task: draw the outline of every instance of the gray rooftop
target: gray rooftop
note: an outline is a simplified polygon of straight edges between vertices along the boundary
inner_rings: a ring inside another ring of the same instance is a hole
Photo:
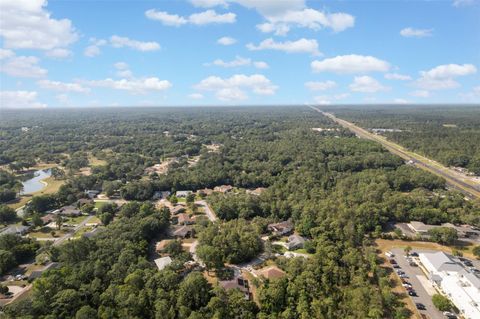
[[[162,270],[166,267],[172,263],[172,261],[171,257],[167,256],[168,257],[164,257],[156,259],[154,261],[157,266],[159,270]]]
[[[465,269],[457,263],[451,259],[448,255],[443,252],[436,252],[434,253],[426,253],[424,254],[425,256],[434,267],[437,271],[447,271],[454,272],[452,271],[460,272]]]

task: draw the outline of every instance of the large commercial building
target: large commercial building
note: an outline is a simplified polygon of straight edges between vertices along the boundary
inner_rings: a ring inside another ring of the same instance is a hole
[[[429,274],[430,280],[436,284],[450,299],[466,319],[476,319],[480,318],[480,280],[477,276],[470,272],[459,263],[456,262],[443,252],[437,252],[433,253],[423,253],[419,254],[419,259],[423,266]]]

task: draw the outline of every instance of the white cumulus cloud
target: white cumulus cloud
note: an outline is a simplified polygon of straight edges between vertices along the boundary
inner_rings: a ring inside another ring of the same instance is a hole
[[[88,41],[90,41],[91,45],[87,46],[84,51],[84,55],[88,57],[94,57],[100,54],[101,52],[100,47],[101,47],[107,44],[107,41],[103,39],[100,39],[92,38]]]
[[[385,72],[389,70],[390,66],[388,62],[382,60],[372,56],[365,56],[352,54],[350,55],[337,56],[333,58],[328,58],[321,61],[316,60],[311,63],[311,67],[314,72],[330,72],[343,74],[348,73],[356,73],[379,72]]]
[[[231,37],[225,37],[227,36],[223,37],[222,37],[217,40],[217,43],[222,45],[227,46],[235,44],[237,41],[237,40]]]
[[[346,29],[354,26],[355,18],[349,14],[343,13],[327,13],[310,8],[306,8],[302,10],[297,10],[287,11],[281,14],[273,16],[266,16],[267,22],[257,25],[257,28],[261,31],[266,33],[273,32],[277,35],[284,35],[288,33],[292,27],[297,27],[308,28],[314,30],[319,30],[323,28],[329,28],[336,32],[344,31]]]
[[[37,101],[37,97],[38,93],[35,91],[26,91],[22,90],[20,91],[0,91],[0,108],[7,109],[35,108],[44,108],[48,105]]]
[[[457,7],[461,7],[473,5],[475,2],[475,0],[453,0],[453,6]]]
[[[259,74],[247,75],[241,74],[237,74],[227,78],[223,78],[216,76],[210,76],[204,79],[194,86],[195,90],[206,91],[211,91],[215,93],[216,98],[222,101],[226,101],[243,100],[248,98],[246,91],[250,91],[258,95],[274,95],[278,87],[275,85],[267,78],[263,75]]]
[[[269,66],[266,62],[262,61],[254,61],[253,63],[254,67],[255,67],[259,69],[268,69],[269,67]]]
[[[433,29],[417,29],[409,27],[401,30],[400,33],[403,37],[413,37],[420,38],[432,36]]]
[[[16,54],[11,50],[5,49],[0,48],[0,60],[1,60],[12,57]]]
[[[96,87],[110,88],[111,89],[128,91],[132,93],[139,94],[145,93],[151,91],[163,91],[170,88],[172,85],[169,81],[165,80],[161,80],[156,77],[147,77],[149,78],[127,79],[122,79],[116,80],[109,78],[100,80],[96,80],[84,81],[85,85]]]
[[[190,1],[195,7],[208,8],[214,7],[217,6],[226,6],[228,5],[225,0],[190,0]]]
[[[160,45],[156,42],[144,42],[130,39],[126,37],[121,37],[116,35],[112,35],[114,36],[111,36],[110,41],[111,45],[116,48],[128,47],[139,51],[153,51],[158,50],[160,49]]]
[[[115,69],[117,70],[116,74],[118,77],[125,78],[129,78],[133,77],[133,74],[129,68],[128,64],[124,62],[118,62],[114,64]]]
[[[449,64],[445,65],[440,65],[430,70],[421,72],[421,75],[425,77],[436,78],[436,79],[456,77],[460,76],[464,76],[474,74],[477,72],[477,68],[472,64],[465,64],[461,65],[457,64]]]
[[[445,65],[440,65],[436,67],[426,71],[421,71],[420,74],[421,76],[415,81],[415,85],[420,89],[425,90],[440,90],[453,89],[458,87],[461,85],[454,78],[464,76],[475,74],[477,72],[477,68],[472,64],[465,64],[461,65],[457,64],[447,64]]]
[[[354,82],[353,83],[349,85],[350,90],[355,92],[370,93],[374,93],[376,92],[388,90],[389,88],[383,85],[375,79],[369,76],[358,76],[354,78]]]
[[[11,55],[12,51],[3,51],[4,57],[0,66],[0,71],[14,77],[39,78],[46,76],[48,72],[46,69],[42,68],[38,65],[39,59],[33,56],[19,56]]]
[[[45,55],[52,58],[59,58],[57,59],[67,58],[71,56],[72,56],[72,52],[70,50],[62,48],[55,48],[55,49],[48,51],[45,52]]]
[[[314,30],[318,30],[324,28],[330,28],[335,32],[339,32],[354,26],[355,22],[355,18],[351,15],[343,12],[331,13],[318,10],[307,7],[305,0],[289,0],[269,1],[247,0],[227,0],[220,3],[224,6],[229,3],[236,3],[250,9],[254,9],[264,18],[265,22],[256,26],[263,32],[273,32],[277,35],[284,35],[288,33],[291,28],[308,28]],[[212,0],[211,6],[214,6]]]
[[[154,9],[150,9],[145,12],[145,16],[150,19],[158,21],[167,26],[179,26],[187,24],[187,23],[197,25],[215,24],[232,23],[236,23],[236,14],[230,12],[222,14],[220,14],[213,10],[208,10],[201,12],[192,14],[188,17],[184,17],[176,14],[171,14],[167,12],[163,11],[158,11]]]
[[[400,74],[396,73],[388,73],[384,75],[385,78],[389,80],[394,80],[407,81],[412,79],[411,76],[407,75]]]
[[[252,51],[265,50],[275,50],[282,51],[288,53],[308,53],[312,55],[319,55],[320,53],[317,40],[312,39],[308,39],[302,38],[298,40],[294,41],[276,42],[271,38],[263,40],[260,44],[256,45],[251,43],[247,44],[247,48]]]
[[[15,49],[29,49],[52,50],[52,49],[66,47],[77,40],[78,36],[70,20],[66,19],[53,19],[48,11],[44,10],[47,5],[47,0],[13,0],[15,1],[2,0],[0,3],[1,20],[0,27],[0,36],[3,38],[5,47]]]
[[[269,67],[267,63],[262,61],[253,61],[249,58],[244,58],[240,56],[235,56],[237,57],[233,60],[229,61],[225,61],[221,59],[217,59],[210,63],[206,63],[205,66],[217,66],[227,68],[246,66],[253,66],[259,69],[266,69]]]
[[[40,88],[57,91],[64,92],[89,93],[90,89],[88,88],[83,87],[81,84],[77,83],[71,83],[56,81],[46,80],[42,80],[37,82],[37,83]]]

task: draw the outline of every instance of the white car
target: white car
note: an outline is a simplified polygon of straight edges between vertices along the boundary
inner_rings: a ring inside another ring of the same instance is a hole
[[[388,251],[384,253],[386,254],[385,255],[390,258],[395,256],[392,252]]]

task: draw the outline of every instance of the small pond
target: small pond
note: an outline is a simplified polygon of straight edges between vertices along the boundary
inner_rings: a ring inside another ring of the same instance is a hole
[[[39,170],[34,172],[32,177],[22,182],[23,186],[23,190],[22,190],[21,194],[26,194],[26,195],[34,193],[40,191],[47,186],[43,181],[42,183],[43,180],[51,176],[51,169],[47,169],[45,170]]]

